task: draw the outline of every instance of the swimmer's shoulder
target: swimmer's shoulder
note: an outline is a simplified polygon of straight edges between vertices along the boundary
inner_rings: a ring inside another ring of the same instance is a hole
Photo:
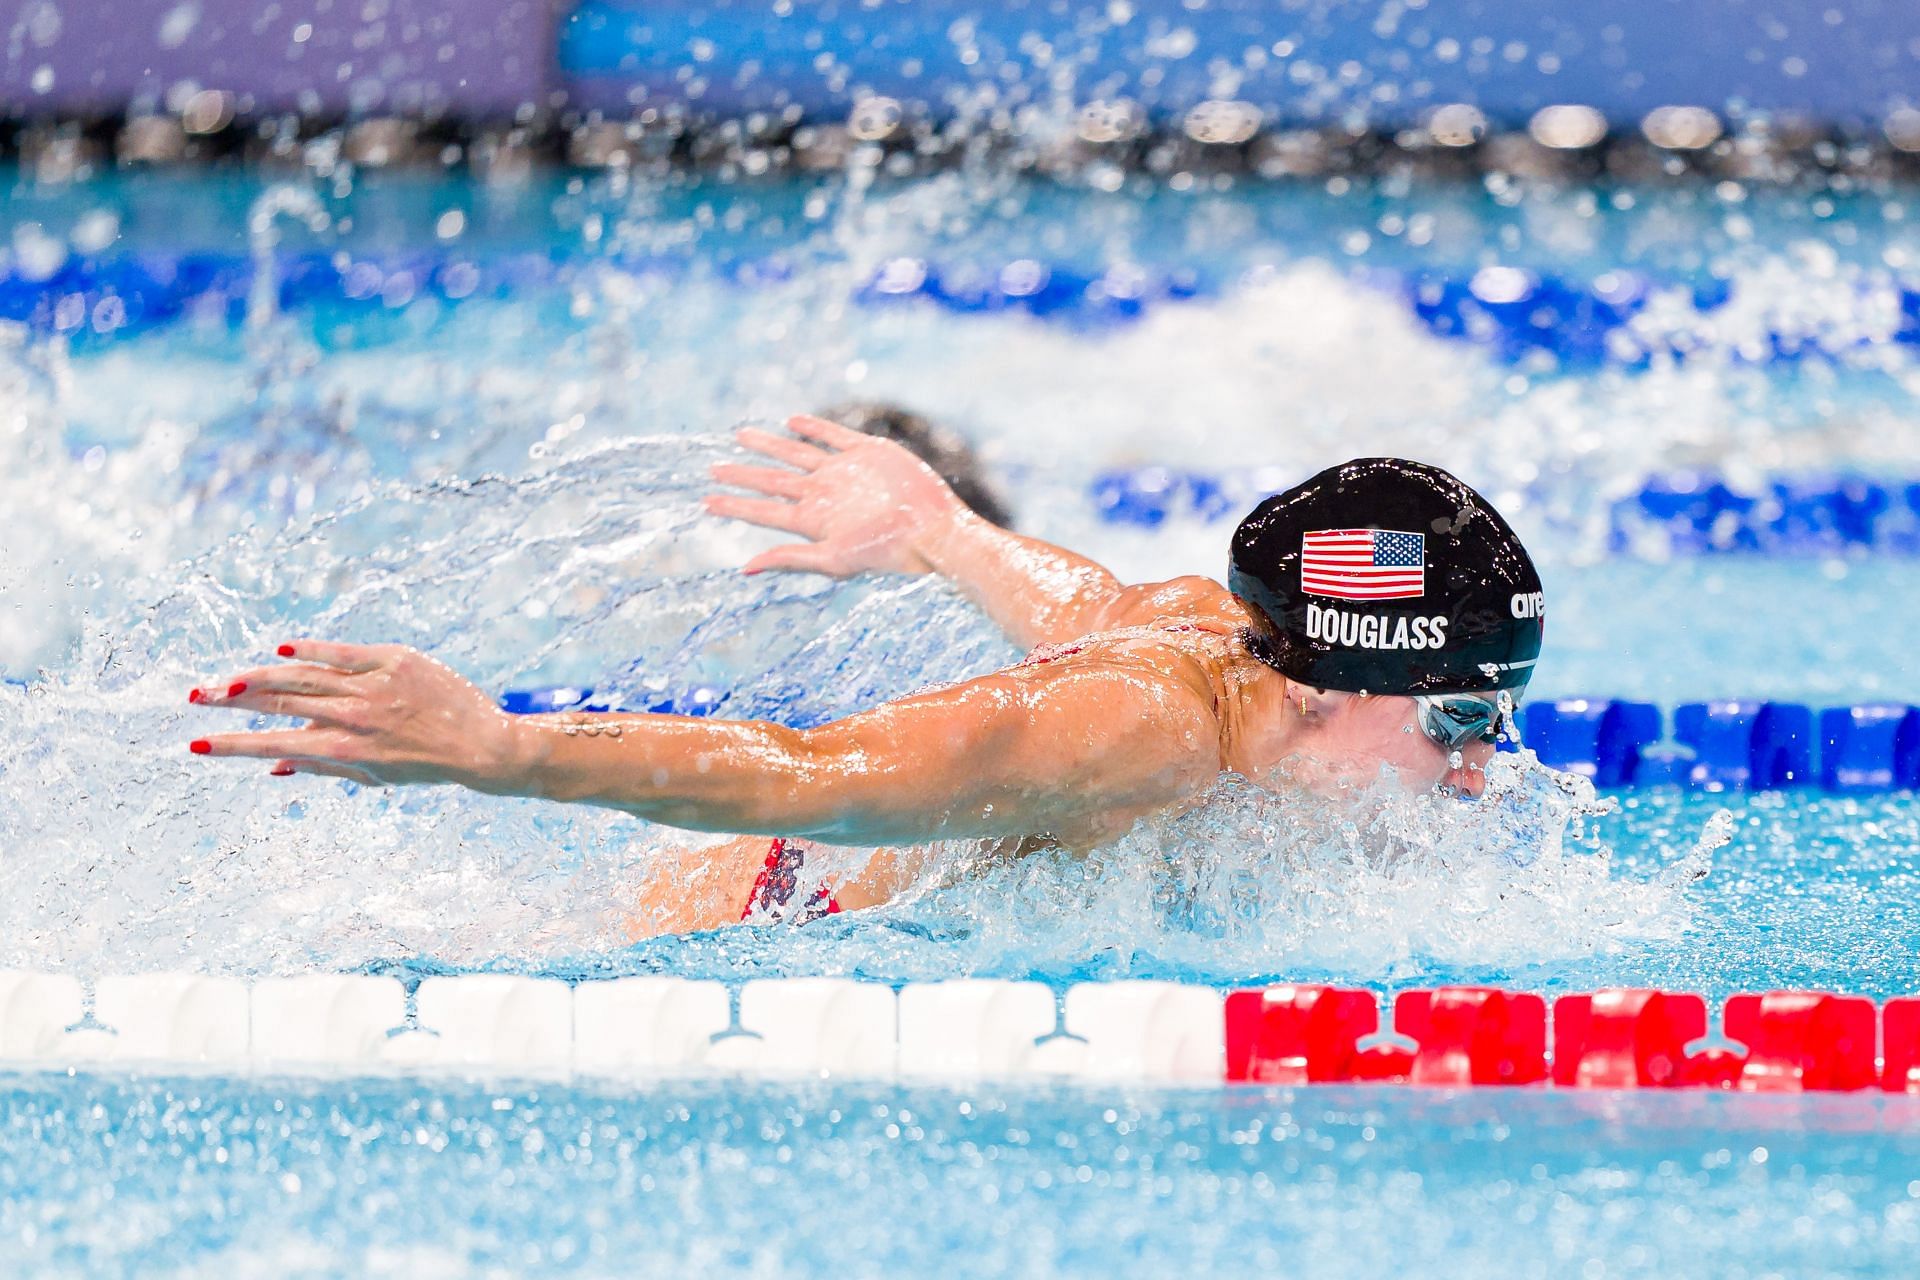
[[[1249,621],[1244,607],[1219,583],[1198,575],[1124,588],[1103,614],[1099,630],[1065,643],[1039,646],[1019,665],[1025,669],[1061,664],[1080,665],[1107,663],[1143,668],[1211,692],[1219,689],[1219,670]]]
[[[1221,583],[1198,574],[1123,588],[1104,611],[1101,630],[1118,630],[1141,627],[1176,627],[1182,624],[1204,631],[1235,633],[1249,622],[1245,608]]]
[[[1013,672],[1041,678],[1097,668],[1128,673],[1181,688],[1218,719],[1221,711],[1222,671],[1236,634],[1183,622],[1168,622],[1163,616],[1150,625],[1123,626],[1096,632],[1064,644],[1036,648]]]

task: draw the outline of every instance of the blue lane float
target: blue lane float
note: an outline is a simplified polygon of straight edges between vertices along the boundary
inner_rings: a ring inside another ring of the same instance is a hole
[[[1739,554],[1830,556],[1868,552],[1920,555],[1920,481],[1840,475],[1784,477],[1745,489],[1713,474],[1688,472],[1658,475],[1610,508],[1609,543],[1614,552],[1669,554]],[[1257,470],[1230,477],[1159,466],[1102,471],[1089,485],[1088,497],[1098,517],[1110,524],[1154,529],[1172,520],[1217,521],[1241,516],[1260,500],[1303,477],[1270,470]]]
[[[1615,550],[1632,550],[1651,543],[1659,549],[1679,553],[1738,552],[1836,554],[1868,549],[1920,553],[1920,482],[1849,476],[1806,476],[1777,479],[1758,487],[1740,488],[1710,473],[1685,472],[1654,477],[1636,494],[1613,505],[1609,537]]]
[[[1568,698],[1527,703],[1518,713],[1524,744],[1550,767],[1587,776],[1604,789],[1673,785],[1704,792],[1813,788],[1841,794],[1920,789],[1920,707],[1894,703],[1871,703],[1818,710],[1799,703],[1733,699],[1682,703],[1667,712],[1653,703],[1620,699]],[[502,708],[515,714],[620,710],[703,716],[719,712],[728,694],[711,686],[678,693],[650,693],[631,701],[600,696],[585,686],[559,686],[509,691],[501,699]]]
[[[1655,296],[1678,297],[1703,318],[1729,305],[1735,285],[1718,277],[1660,279],[1619,269],[1583,279],[1504,266],[1459,273],[1355,269],[1354,280],[1399,299],[1417,321],[1436,336],[1476,346],[1498,361],[1539,373],[1712,358],[1745,365],[1844,360],[1872,345],[1864,338],[1834,346],[1798,332],[1767,333],[1757,348],[1702,341],[1698,333],[1637,323]],[[297,252],[275,258],[278,310],[355,318],[407,312],[418,303],[442,310],[476,299],[522,298],[529,289],[569,285],[600,271],[671,280],[693,275],[754,289],[791,281],[799,265],[783,256],[705,260],[667,254],[426,252],[401,253]],[[1094,330],[1132,324],[1157,308],[1217,297],[1272,273],[1269,267],[1224,276],[1193,268],[1099,267],[1026,258],[997,263],[946,263],[903,257],[887,261],[853,293],[866,306],[928,305],[959,314],[1020,314],[1075,329]],[[52,268],[30,263],[0,267],[0,318],[85,343],[124,337],[183,322],[237,325],[244,316],[257,271],[250,258],[212,253],[71,255]],[[1891,340],[1920,347],[1920,287],[1883,276],[1860,284],[1862,308],[1877,312],[1891,297],[1902,319]],[[1845,522],[1845,512],[1814,517]]]
[[[1161,467],[1150,467],[1099,473],[1089,491],[1099,517],[1110,523],[1154,528],[1177,516],[1210,522],[1243,515],[1246,507],[1220,478]],[[1256,477],[1231,489],[1263,488]],[[1270,492],[1285,487],[1285,481],[1272,485]]]
[[[544,714],[566,711],[593,712],[622,711],[693,716],[713,715],[727,698],[724,690],[703,686],[686,691],[653,693],[639,699],[617,699],[596,695],[592,689],[569,685],[507,691],[500,699],[502,709],[512,714]]]
[[[1870,704],[1826,709],[1819,716],[1820,764],[1819,782],[1823,789],[1838,792],[1869,792],[1920,786],[1920,709],[1900,704]]]
[[[1588,776],[1604,787],[1676,784],[1698,791],[1773,790],[1809,787],[1840,793],[1920,788],[1920,708],[1899,704],[1867,704],[1816,711],[1804,704],[1747,700],[1704,701],[1681,704],[1665,716],[1652,704],[1606,699],[1560,699],[1527,704],[1520,712],[1522,736],[1545,764]]]
[[[1812,778],[1813,714],[1809,708],[1795,704],[1734,700],[1680,704],[1672,713],[1672,740],[1692,755],[1682,782],[1695,790],[1771,790],[1807,784]]]
[[[1594,699],[1566,699],[1523,706],[1521,713],[1523,738],[1545,763],[1589,777],[1602,787],[1631,786],[1643,772],[1642,751],[1662,740],[1661,709],[1650,703]]]

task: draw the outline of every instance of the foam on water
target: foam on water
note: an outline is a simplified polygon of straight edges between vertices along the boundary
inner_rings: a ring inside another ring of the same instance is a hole
[[[1092,978],[1181,973],[1303,975],[1367,974],[1388,982],[1404,970],[1469,962],[1493,966],[1586,955],[1678,937],[1692,921],[1685,889],[1708,871],[1710,851],[1725,839],[1711,832],[1648,879],[1620,878],[1591,821],[1612,811],[1582,779],[1549,773],[1528,757],[1500,757],[1489,770],[1487,795],[1472,804],[1437,795],[1406,796],[1389,776],[1375,786],[1329,796],[1303,792],[1282,776],[1263,787],[1229,775],[1206,802],[1186,814],[1149,823],[1083,861],[1061,853],[991,866],[956,887],[945,879],[917,908],[933,918],[966,919],[971,950],[1005,968],[1009,959],[1072,936],[1085,952],[1071,972]]]

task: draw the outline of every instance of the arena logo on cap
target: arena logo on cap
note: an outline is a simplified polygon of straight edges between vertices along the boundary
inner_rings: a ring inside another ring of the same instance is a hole
[[[1304,532],[1302,540],[1301,567],[1303,590],[1310,594],[1347,600],[1368,601],[1420,598],[1425,594],[1424,534],[1410,532],[1374,529],[1341,529]]]

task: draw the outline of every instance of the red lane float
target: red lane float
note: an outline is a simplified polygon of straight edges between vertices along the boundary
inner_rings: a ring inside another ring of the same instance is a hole
[[[1339,989],[1322,985],[1283,985],[1260,991],[1234,992],[1226,998],[1225,1015],[1227,1080],[1279,1084],[1339,1082],[1353,1080],[1359,1041],[1377,1030],[1379,1019],[1378,1001],[1371,992]]]
[[[1839,1091],[1862,1089],[1876,1081],[1876,1010],[1871,1000],[1818,993],[1776,992],[1760,995],[1738,995],[1727,999],[1722,1021],[1727,1036],[1748,1045],[1748,1053],[1733,1086],[1742,1090],[1772,1092]]]
[[[1920,997],[1903,997],[1888,1001],[1883,1010],[1883,1026],[1884,1058],[1880,1084],[1885,1091],[1900,1093],[1920,1093]]]
[[[1403,992],[1393,1001],[1393,1035],[1411,1049],[1380,1036],[1379,1004],[1372,992],[1319,985],[1291,985],[1230,994],[1225,1002],[1226,1078],[1231,1081],[1283,1084],[1386,1082],[1445,1086],[1550,1084],[1568,1089],[1717,1088],[1756,1092],[1850,1091],[1878,1085],[1889,1092],[1920,1093],[1920,997],[1891,1000],[1884,1010],[1884,1059],[1875,1058],[1883,1022],[1872,1000],[1819,992],[1777,992],[1732,996],[1725,1003],[1719,1023],[1726,1039],[1739,1043],[1688,1050],[1708,1035],[1707,1005],[1699,994],[1626,989],[1560,997],[1553,1005],[1550,1066],[1546,1003],[1540,996],[1477,986]]]
[[[1556,1086],[1615,1089],[1677,1086],[1692,1082],[1685,1078],[1688,1058],[1684,1047],[1707,1034],[1706,1002],[1698,995],[1647,990],[1611,990],[1592,994],[1565,996],[1554,1002],[1553,1081]]]
[[[1536,995],[1473,987],[1450,987],[1432,991],[1408,991],[1396,997],[1394,1008],[1395,1031],[1412,1038],[1417,1044],[1409,1082],[1428,1085],[1525,1085],[1539,1083],[1546,1078],[1547,1019],[1545,1001]]]
[[[1545,1079],[1546,1011],[1540,996],[1481,988],[1451,988],[1401,993],[1394,1005],[1395,1032],[1414,1041],[1413,1051],[1392,1043],[1360,1044],[1379,1029],[1378,999],[1370,992],[1321,986],[1289,985],[1230,994],[1226,1002],[1226,1062],[1229,1081],[1295,1084],[1313,1083],[1528,1084]]]

